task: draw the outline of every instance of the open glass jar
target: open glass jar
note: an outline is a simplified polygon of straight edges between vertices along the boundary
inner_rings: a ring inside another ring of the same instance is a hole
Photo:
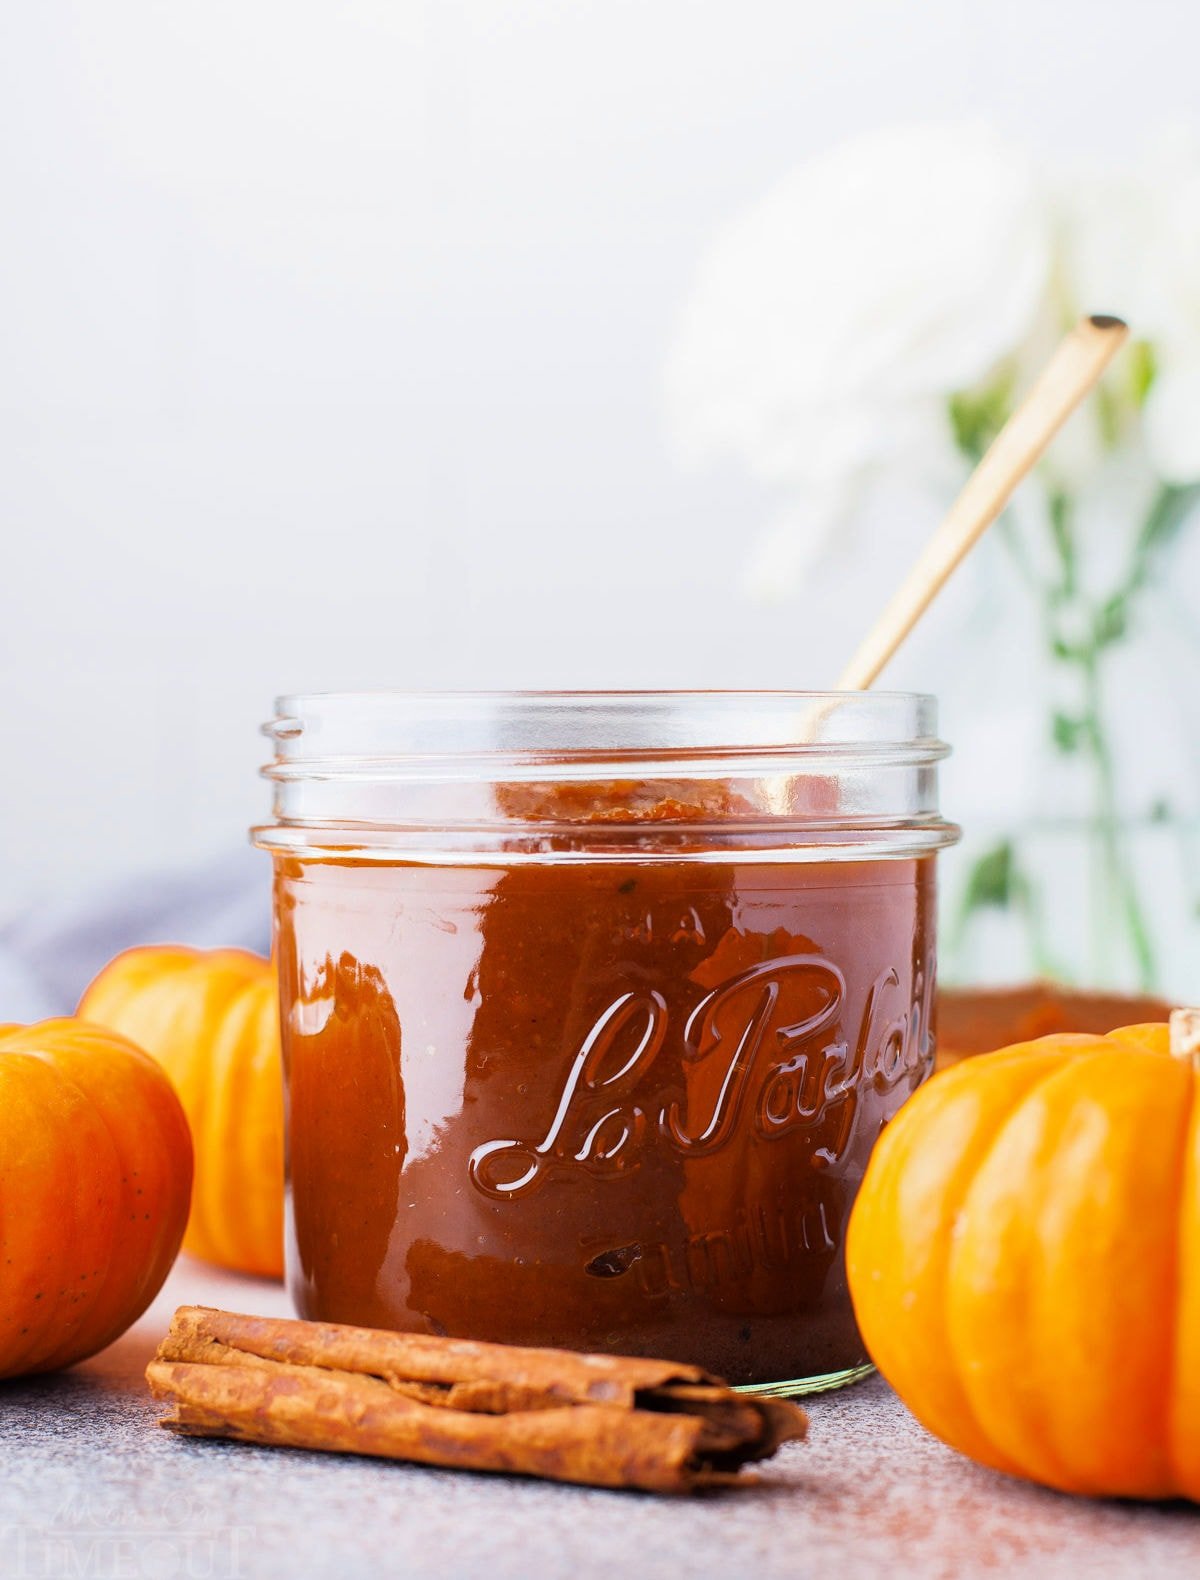
[[[379,694],[284,697],[272,724],[275,821],[255,834],[275,859],[275,923],[288,1113],[289,1283],[303,1316],[454,1336],[683,1359],[756,1389],[797,1392],[847,1381],[867,1369],[843,1274],[843,1241],[849,1212],[875,1136],[932,1066],[936,853],[958,833],[938,815],[935,703],[926,696],[848,693]]]

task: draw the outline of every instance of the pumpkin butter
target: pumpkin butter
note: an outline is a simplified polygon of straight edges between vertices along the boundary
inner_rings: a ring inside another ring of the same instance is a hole
[[[876,1136],[931,1068],[935,908],[934,855],[845,855],[836,778],[813,776],[792,797],[810,826],[802,846],[763,856],[761,790],[752,780],[601,779],[492,784],[491,803],[502,835],[479,853],[360,855],[311,843],[301,853],[276,847],[275,907],[289,1137],[289,1278],[303,1317],[456,1337],[681,1360],[743,1385],[794,1385],[844,1379],[867,1361],[847,1293],[843,1245],[849,1212]]]

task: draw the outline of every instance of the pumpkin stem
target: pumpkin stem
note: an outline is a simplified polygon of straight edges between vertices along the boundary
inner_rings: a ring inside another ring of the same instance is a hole
[[[1195,1070],[1200,1071],[1200,1009],[1178,1009],[1172,1012],[1170,1019],[1170,1050],[1173,1057],[1190,1062]]]

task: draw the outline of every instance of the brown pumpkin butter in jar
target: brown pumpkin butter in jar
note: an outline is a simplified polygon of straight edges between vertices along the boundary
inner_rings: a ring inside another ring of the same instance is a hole
[[[952,832],[932,818],[915,831],[847,827],[838,752],[827,748],[813,771],[770,775],[508,779],[498,766],[488,784],[488,832],[474,824],[467,849],[335,848],[281,822],[264,836],[276,852],[276,917],[289,1130],[289,1271],[298,1310],[307,1317],[499,1341],[679,1358],[745,1385],[798,1387],[851,1378],[867,1361],[847,1294],[842,1247],[849,1211],[876,1135],[931,1068],[936,849]]]

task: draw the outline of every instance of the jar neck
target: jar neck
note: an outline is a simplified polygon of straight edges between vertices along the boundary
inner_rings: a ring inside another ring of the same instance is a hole
[[[276,744],[275,758],[263,771],[274,787],[274,822],[254,832],[259,845],[296,855],[349,854],[355,859],[636,860],[841,860],[926,854],[954,841],[958,831],[941,819],[937,801],[937,766],[948,750],[934,735],[935,707],[929,698],[897,694],[733,693],[418,695],[376,693],[283,699],[266,732]]]

